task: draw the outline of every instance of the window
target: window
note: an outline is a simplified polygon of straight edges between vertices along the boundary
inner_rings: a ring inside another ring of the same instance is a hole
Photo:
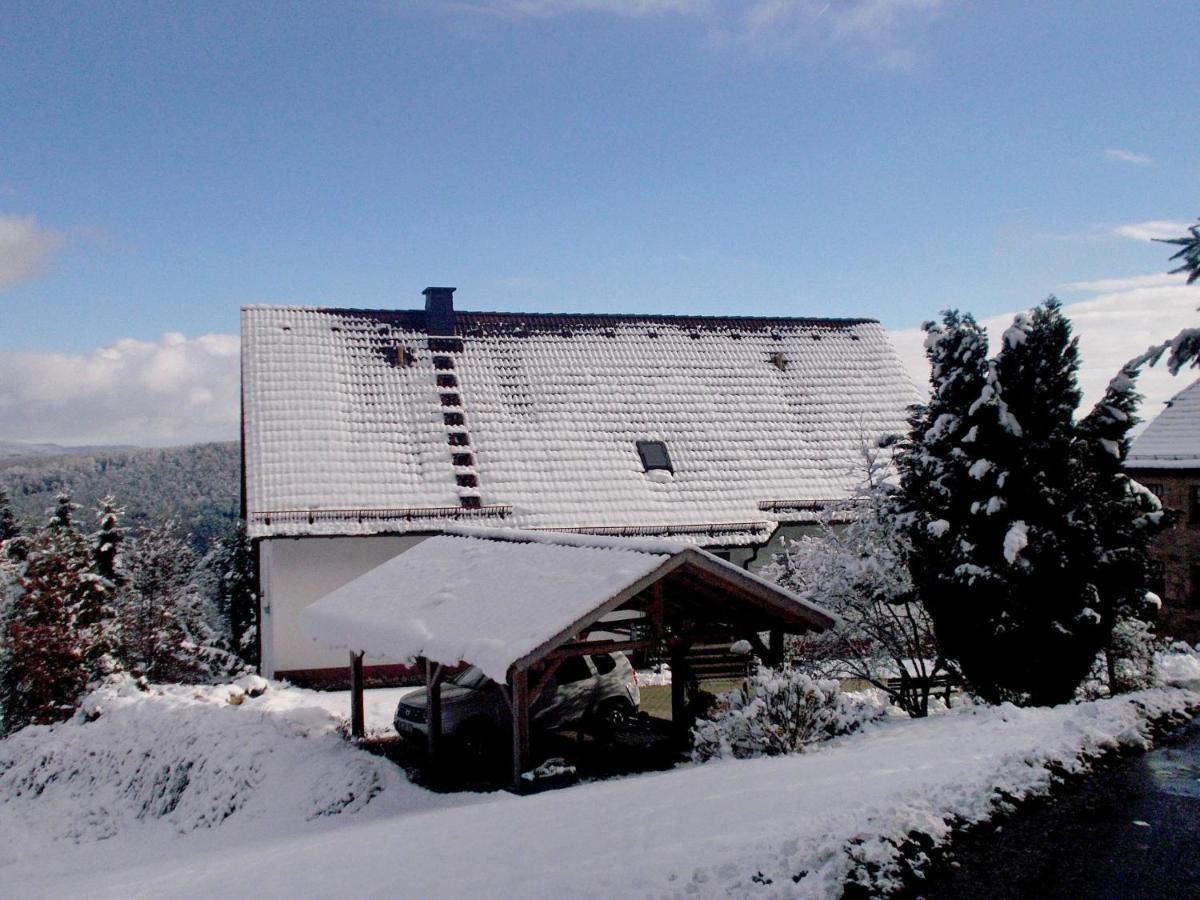
[[[591,657],[593,664],[600,675],[607,674],[615,669],[616,663],[612,656],[608,654],[602,654]]]
[[[565,684],[580,681],[592,677],[592,673],[583,656],[569,658],[563,662],[556,674],[559,684]]]
[[[1147,561],[1147,583],[1150,591],[1156,594],[1161,598],[1165,596],[1166,591],[1165,566],[1161,560],[1152,560]]]
[[[673,473],[673,469],[666,444],[660,441],[636,441],[637,450],[645,471],[663,470]]]

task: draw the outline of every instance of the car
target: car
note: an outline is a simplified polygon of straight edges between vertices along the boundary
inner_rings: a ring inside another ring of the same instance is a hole
[[[531,721],[535,728],[551,731],[579,723],[598,737],[610,735],[636,714],[641,699],[636,673],[625,654],[619,652],[571,657],[562,662],[531,705]],[[511,729],[511,716],[506,699],[499,686],[473,665],[443,683],[441,689],[442,735],[468,756],[480,756]],[[415,691],[400,699],[394,718],[395,728],[401,736],[424,740],[428,732],[426,691]],[[539,675],[536,670],[531,673],[531,684],[537,684]]]

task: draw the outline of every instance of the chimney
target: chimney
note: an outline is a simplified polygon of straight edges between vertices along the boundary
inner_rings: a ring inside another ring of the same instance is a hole
[[[454,287],[427,287],[423,292],[426,299],[426,316],[425,323],[427,335],[440,337],[453,336],[455,332],[455,314],[453,304]]]

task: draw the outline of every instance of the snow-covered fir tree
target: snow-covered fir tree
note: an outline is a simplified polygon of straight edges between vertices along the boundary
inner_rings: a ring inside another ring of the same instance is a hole
[[[0,552],[3,552],[6,543],[20,535],[21,531],[11,507],[10,499],[6,491],[0,486]]]
[[[239,522],[234,533],[219,540],[204,562],[203,567],[209,574],[210,583],[209,592],[223,621],[231,645],[241,660],[250,665],[256,665],[258,661],[257,618],[257,594],[252,545],[246,533],[243,521]]]
[[[238,667],[222,638],[221,624],[197,579],[197,560],[187,541],[179,535],[174,522],[167,522],[140,535],[133,545],[128,562],[128,580],[121,593],[120,606],[121,656],[131,670],[154,681],[200,681]]]
[[[122,524],[124,509],[117,505],[115,498],[110,494],[101,499],[95,515],[97,527],[92,539],[92,550],[97,572],[101,576],[115,585],[119,585],[124,582],[122,551],[127,529]]]
[[[1136,391],[1137,370],[1126,366],[1108,385],[1104,396],[1079,426],[1087,477],[1091,479],[1085,490],[1092,499],[1089,519],[1081,519],[1080,535],[1091,541],[1090,551],[1099,563],[1095,582],[1106,618],[1105,626],[1110,636],[1105,652],[1109,687],[1112,693],[1149,687],[1153,680],[1153,624],[1162,601],[1146,589],[1149,581],[1149,546],[1154,536],[1172,522],[1156,496],[1124,474],[1123,468],[1130,441],[1129,434],[1138,421],[1136,411],[1141,398]]]
[[[81,538],[59,519],[57,528],[48,527],[30,543],[27,556],[12,587],[12,595],[5,611],[0,646],[0,707],[6,732],[34,723],[48,723],[68,718],[89,683],[90,631],[78,627],[78,614],[94,591],[94,577],[87,554],[78,552]]]
[[[904,501],[914,550],[912,571],[916,588],[931,615],[944,651],[957,662],[970,685],[986,700],[1046,704],[1068,701],[1087,674],[1097,652],[1107,644],[1121,597],[1145,590],[1144,549],[1131,546],[1128,533],[1148,534],[1153,525],[1137,500],[1129,500],[1129,480],[1119,472],[1137,395],[1131,392],[1105,397],[1093,415],[1076,426],[1078,348],[1057,302],[1052,298],[1028,316],[1020,315],[1005,335],[1002,352],[989,362],[978,397],[947,405],[945,396],[979,381],[979,356],[956,351],[964,341],[977,348],[979,329],[966,318],[949,313],[940,326],[928,326],[932,389],[931,403],[916,412],[901,462]],[[1142,568],[1120,569],[1129,576],[1119,589],[1114,578],[1116,560],[1140,556]]]

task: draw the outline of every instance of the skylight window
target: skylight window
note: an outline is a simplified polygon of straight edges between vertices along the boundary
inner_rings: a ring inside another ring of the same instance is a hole
[[[636,441],[636,448],[644,468],[645,472],[660,471],[665,471],[673,474],[673,468],[666,444],[661,441]]]

